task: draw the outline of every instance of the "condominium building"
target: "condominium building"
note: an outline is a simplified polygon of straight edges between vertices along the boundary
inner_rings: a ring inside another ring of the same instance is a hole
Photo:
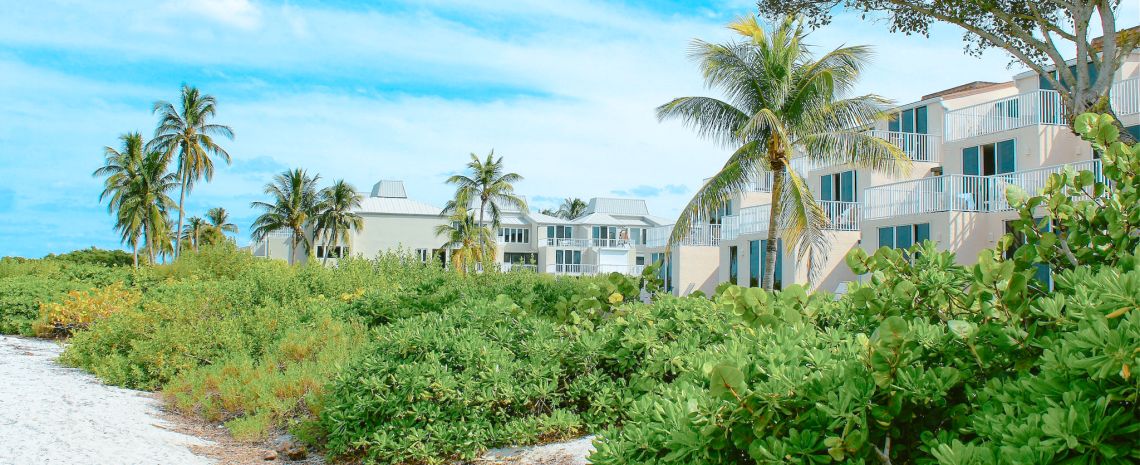
[[[1017,217],[1005,198],[1006,187],[1013,184],[1032,194],[1041,192],[1049,175],[1066,169],[1100,171],[1098,155],[1068,128],[1061,96],[1041,76],[1027,71],[1004,83],[975,82],[927,95],[920,100],[893,108],[889,119],[878,123],[868,130],[900,147],[913,164],[908,172],[891,175],[845,165],[828,165],[808,162],[805,158],[794,159],[791,168],[806,180],[828,220],[827,231],[831,253],[819,266],[819,275],[810,288],[841,292],[856,278],[844,263],[845,254],[856,246],[871,252],[881,247],[905,248],[918,241],[933,240],[942,249],[955,252],[962,264],[974,263],[979,251],[992,247],[1005,232],[1009,221]],[[719,251],[718,281],[758,287],[769,227],[771,176],[761,176],[746,193],[724,207],[729,214],[710,218],[695,225],[688,246]],[[1111,106],[1127,131],[1140,139],[1140,53],[1133,53],[1116,75],[1110,93]],[[807,262],[793,255],[780,243],[775,267],[777,288],[790,283],[809,283]]]
[[[615,272],[639,275],[646,265],[658,259],[647,243],[650,232],[668,223],[665,219],[650,214],[644,199],[591,198],[584,214],[577,218],[565,219],[500,205],[500,224],[496,232],[496,262],[505,270],[520,268],[561,275],[586,275]],[[441,214],[443,209],[408,198],[403,181],[379,181],[355,211],[363,218],[364,226],[336,244],[326,244],[318,240],[312,247],[312,257],[301,247],[293,248],[291,233],[282,231],[273,233],[250,247],[256,256],[285,259],[293,255],[295,262],[302,263],[312,258],[334,261],[343,256],[374,257],[383,252],[400,250],[411,253],[422,261],[437,260],[446,267],[453,251],[445,245],[447,239],[436,235],[436,228],[451,221]],[[490,221],[489,211],[484,217]]]

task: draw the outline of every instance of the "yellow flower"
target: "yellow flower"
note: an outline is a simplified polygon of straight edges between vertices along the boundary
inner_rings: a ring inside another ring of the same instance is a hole
[[[624,299],[623,295],[617,292],[614,292],[609,296],[608,301],[611,305],[615,305],[621,303]]]

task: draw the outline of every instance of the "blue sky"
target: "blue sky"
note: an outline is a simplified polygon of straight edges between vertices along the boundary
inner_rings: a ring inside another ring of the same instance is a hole
[[[541,209],[564,197],[633,196],[646,198],[654,214],[673,217],[702,179],[714,173],[727,153],[675,123],[657,123],[652,109],[676,96],[708,94],[686,52],[691,39],[729,40],[724,23],[753,11],[753,1],[580,1],[312,1],[210,0],[85,2],[46,0],[8,4],[0,25],[0,255],[40,256],[91,246],[118,247],[106,206],[99,203],[100,182],[89,174],[100,165],[102,146],[117,144],[118,135],[131,130],[151,134],[156,120],[149,109],[155,99],[175,100],[181,82],[195,85],[219,98],[219,122],[234,127],[236,140],[225,143],[235,162],[218,170],[212,183],[199,184],[188,199],[188,215],[199,215],[212,206],[223,206],[235,215],[245,243],[254,212],[247,207],[274,173],[296,165],[321,174],[325,182],[343,178],[365,191],[379,179],[403,179],[411,196],[441,206],[452,192],[442,181],[466,162],[468,153],[494,151],[526,179],[516,187]],[[924,94],[974,80],[1006,80],[1020,70],[998,51],[977,59],[963,55],[960,31],[938,26],[929,38],[889,34],[884,24],[849,15],[811,36],[821,50],[847,43],[872,44],[878,53],[860,88],[906,103]],[[1140,14],[1129,10],[1120,20],[1132,26]]]

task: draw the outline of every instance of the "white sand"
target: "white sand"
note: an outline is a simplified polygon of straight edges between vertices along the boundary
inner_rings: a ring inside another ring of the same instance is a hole
[[[532,447],[495,449],[488,452],[475,462],[480,464],[557,465],[588,465],[587,456],[595,450],[592,444],[594,436],[588,436],[575,440]]]
[[[54,362],[61,350],[58,344],[48,341],[0,336],[0,464],[23,465],[27,464],[156,465],[208,465],[214,461],[192,454],[188,448],[190,444],[207,445],[207,441],[164,429],[167,425],[158,418],[157,401],[142,392],[106,386],[90,375],[80,370],[63,367]]]

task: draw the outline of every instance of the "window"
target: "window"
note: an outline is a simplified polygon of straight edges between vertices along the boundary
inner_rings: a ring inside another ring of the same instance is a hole
[[[1133,126],[1125,127],[1125,131],[1131,134],[1136,140],[1140,140],[1140,125],[1135,125]]]
[[[852,170],[843,172],[825,175],[821,176],[820,200],[825,201],[857,202],[856,183],[856,172]]]
[[[709,212],[709,224],[721,224],[723,216],[731,215],[732,209],[732,201],[728,199],[725,203]]]
[[[547,238],[572,238],[572,226],[547,226]]]
[[[1016,141],[1012,139],[996,143],[963,148],[963,175],[991,175],[1009,173],[1015,171],[1016,159]]]
[[[418,260],[422,263],[427,263],[429,255],[429,250],[421,248],[419,249],[415,249],[415,255]]]
[[[751,287],[760,287],[760,266],[761,262],[760,257],[760,240],[749,241],[750,276],[749,285]]]
[[[526,253],[504,252],[504,263],[533,265],[537,263],[537,253]]]
[[[529,228],[500,228],[498,235],[499,241],[505,243],[529,243]]]
[[[630,240],[632,244],[637,245],[645,245],[646,234],[647,228],[633,227],[630,230]]]
[[[555,264],[556,272],[563,273],[576,273],[581,272],[581,250],[556,250],[555,257]]]
[[[738,251],[736,246],[729,246],[729,282],[735,285],[737,284],[738,276]]]
[[[929,223],[922,223],[920,224],[904,225],[878,228],[878,237],[879,247],[885,247],[903,249],[909,249],[911,245],[925,241],[930,239],[930,230]]]
[[[645,256],[637,256],[635,259],[635,264],[638,266],[644,266],[645,264]]]
[[[348,246],[337,246],[327,247],[319,244],[316,248],[316,258],[342,258],[348,255]]]
[[[896,132],[926,134],[928,130],[928,110],[926,106],[921,106],[916,108],[903,110],[902,112],[892,114],[888,122],[888,130],[892,132]]]

